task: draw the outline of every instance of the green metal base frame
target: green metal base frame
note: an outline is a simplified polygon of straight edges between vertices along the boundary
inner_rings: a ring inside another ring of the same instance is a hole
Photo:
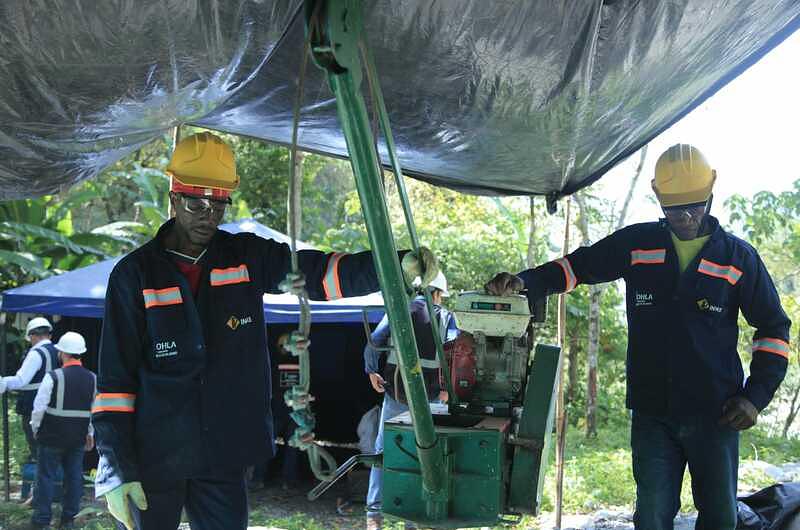
[[[384,433],[383,514],[414,522],[420,526],[443,528],[460,528],[490,526],[503,522],[503,516],[517,516],[523,513],[536,514],[541,504],[541,497],[554,417],[555,391],[558,378],[560,347],[537,345],[524,398],[524,408],[517,424],[517,433],[513,432],[511,418],[469,415],[447,416],[434,416],[436,435],[444,446],[446,455],[446,488],[449,498],[446,521],[427,517],[425,501],[422,495],[422,477],[409,414],[404,414],[386,423]]]
[[[427,518],[425,502],[421,495],[422,479],[413,433],[409,425],[386,423],[384,435],[383,513],[416,523],[420,527],[459,528],[492,525],[496,523],[505,503],[505,486],[507,475],[504,440],[510,427],[510,420],[498,418],[483,418],[474,426],[467,428],[437,425],[436,432],[447,453],[447,488],[450,500],[446,520]],[[437,424],[444,417],[436,416]]]
[[[508,511],[537,514],[541,505],[541,498],[550,451],[549,450],[555,415],[555,408],[559,375],[561,349],[556,346],[540,344],[536,346],[523,403],[523,412],[518,424],[517,435],[512,442],[514,446],[508,507]]]

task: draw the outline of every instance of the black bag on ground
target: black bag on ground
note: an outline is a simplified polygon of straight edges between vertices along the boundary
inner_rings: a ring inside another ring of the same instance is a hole
[[[800,483],[782,483],[765,488],[751,495],[738,498],[738,515],[737,530],[800,530]]]

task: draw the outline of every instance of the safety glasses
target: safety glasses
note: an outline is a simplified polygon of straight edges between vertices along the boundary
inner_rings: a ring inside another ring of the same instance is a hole
[[[702,220],[706,213],[707,202],[694,204],[671,207],[664,207],[662,209],[668,221],[673,222],[697,221]]]
[[[228,204],[226,201],[215,200],[206,198],[195,197],[183,194],[180,194],[185,211],[194,215],[198,215],[209,214],[216,217],[220,217],[223,215]]]

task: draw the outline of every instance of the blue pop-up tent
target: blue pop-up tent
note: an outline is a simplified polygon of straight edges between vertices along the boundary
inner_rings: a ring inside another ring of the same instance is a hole
[[[121,256],[42,280],[38,282],[3,292],[0,311],[14,313],[26,313],[96,318],[103,318],[106,287],[110,273]],[[366,296],[341,299],[336,301],[311,303],[313,321],[317,323],[357,323],[363,321],[362,310],[367,307],[369,321],[373,323],[379,321],[383,314],[382,308],[383,300],[380,293],[373,293]],[[296,297],[289,295],[278,295],[264,294],[264,309],[266,322],[270,324],[298,322],[299,308]],[[289,243],[288,236],[265,226],[251,219],[245,219],[225,224],[219,228],[232,233],[251,232],[264,238]],[[298,249],[314,249],[311,245],[298,241]]]

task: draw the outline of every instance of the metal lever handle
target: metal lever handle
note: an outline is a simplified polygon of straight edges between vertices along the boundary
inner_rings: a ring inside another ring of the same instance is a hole
[[[382,461],[382,453],[375,453],[373,454],[361,454],[353,456],[343,463],[334,473],[331,480],[321,482],[307,494],[307,500],[313,501],[319,498],[339,480],[355,467],[358,463],[370,463],[373,465],[381,465]]]
[[[365,331],[367,343],[375,350],[381,352],[394,351],[394,346],[377,346],[372,340],[372,331],[369,326],[369,312],[378,309],[385,311],[385,306],[364,306],[362,309],[362,323]]]

